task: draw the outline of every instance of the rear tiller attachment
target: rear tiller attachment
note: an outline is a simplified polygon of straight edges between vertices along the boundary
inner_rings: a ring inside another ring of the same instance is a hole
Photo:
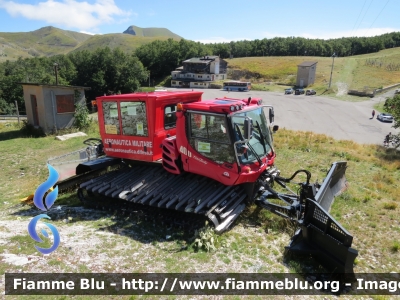
[[[290,243],[286,248],[285,254],[310,254],[312,255],[330,269],[337,273],[353,273],[353,267],[354,261],[358,254],[357,250],[351,248],[353,237],[328,213],[335,197],[342,193],[347,187],[345,176],[346,162],[337,162],[333,163],[322,184],[310,184],[310,173],[304,170],[300,170],[294,173],[292,177],[287,179],[277,176],[273,178],[274,182],[286,188],[285,183],[290,182],[298,173],[306,173],[307,177],[307,181],[300,184],[300,191],[299,195],[291,194],[282,194],[277,192],[268,184],[264,184],[264,191],[259,200],[256,200],[256,204],[261,207],[269,210],[274,213],[297,223],[298,229],[292,238]],[[279,199],[288,205],[281,205],[272,203],[267,199]]]

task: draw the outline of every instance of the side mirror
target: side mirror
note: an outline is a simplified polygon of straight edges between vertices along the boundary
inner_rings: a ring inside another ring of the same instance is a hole
[[[269,111],[269,122],[272,123],[274,122],[274,109],[271,107]]]
[[[244,155],[247,160],[248,158],[248,147],[246,145],[242,144],[243,145],[239,145],[241,146],[237,148],[237,155],[239,156]]]
[[[278,125],[274,125],[273,128],[273,132],[274,134],[277,130],[278,132],[279,126]]]
[[[242,155],[246,153],[248,149],[246,145],[243,144],[241,145],[237,148],[237,153],[238,155]]]
[[[252,136],[252,129],[253,131],[252,124],[252,119],[247,117],[246,117],[244,121],[244,139],[247,140],[251,138]]]

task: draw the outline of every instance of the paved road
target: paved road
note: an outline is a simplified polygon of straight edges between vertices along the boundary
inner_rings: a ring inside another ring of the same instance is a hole
[[[235,98],[259,97],[263,99],[263,103],[273,105],[275,110],[275,123],[281,127],[293,130],[311,131],[328,135],[336,139],[351,140],[363,144],[378,144],[382,145],[385,135],[391,132],[396,132],[391,123],[383,123],[376,119],[370,119],[374,103],[385,100],[385,96],[392,96],[393,92],[361,102],[350,102],[333,99],[321,96],[289,95],[285,95],[281,93],[254,91],[246,92],[227,92],[219,90],[207,89],[203,89],[203,99],[211,99],[225,96]]]

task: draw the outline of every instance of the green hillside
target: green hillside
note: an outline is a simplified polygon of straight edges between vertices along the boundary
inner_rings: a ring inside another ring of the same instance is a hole
[[[328,86],[333,59],[329,57],[299,56],[288,56],[276,57],[271,56],[267,57],[250,57],[227,59],[230,79],[251,79],[253,83],[266,84],[270,82],[285,83],[290,85],[295,83],[297,72],[297,65],[305,61],[314,61],[318,62],[316,72],[316,81],[312,88],[323,91]],[[374,89],[393,84],[400,83],[400,47],[380,51],[375,53],[345,57],[336,57],[334,60],[334,66],[332,76],[332,87],[336,87],[338,83],[345,83],[348,89]]]
[[[166,40],[171,37],[149,37],[135,36],[128,34],[118,33],[120,34],[114,34],[96,35],[83,42],[80,46],[74,49],[73,51],[79,51],[84,50],[93,51],[99,48],[108,46],[111,49],[118,47],[124,52],[128,52],[132,51],[141,46],[145,44],[150,43],[156,40],[160,40],[162,41]]]
[[[18,32],[12,33],[0,32],[0,61],[8,60],[14,60],[21,56],[22,57],[45,56],[49,56],[59,54],[64,54],[69,52],[86,40],[91,37],[90,35],[71,31],[62,30],[54,27],[49,26],[30,32]]]
[[[0,32],[0,62],[8,60],[14,61],[20,57],[27,58],[37,56],[50,56],[60,54],[65,54],[77,50],[87,50],[91,51],[101,47],[107,46],[113,49],[119,47],[124,51],[129,52],[144,44],[153,42],[155,40],[165,40],[172,38],[179,41],[182,38],[165,28],[142,28],[135,26],[131,26],[126,30],[127,34],[120,33],[100,35],[91,35],[72,31],[64,30],[50,26],[29,32]],[[131,33],[136,31],[137,35]]]

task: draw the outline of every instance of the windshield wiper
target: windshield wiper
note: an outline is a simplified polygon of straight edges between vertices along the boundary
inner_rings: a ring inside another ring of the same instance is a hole
[[[261,128],[257,120],[256,123],[260,132],[260,135],[261,137],[264,141],[265,142],[267,143],[269,147],[271,152],[273,153],[273,148],[269,141],[268,141],[264,135],[261,130]],[[266,153],[266,150],[264,146],[264,150]]]
[[[262,163],[262,162],[260,158],[257,154],[255,150],[248,141],[246,144],[250,149],[253,153],[260,165],[261,167]],[[237,123],[234,124],[237,129],[239,136],[240,140],[243,141],[244,141],[244,138]]]
[[[244,140],[244,138],[239,127],[237,123],[234,123],[234,125],[236,128],[239,135],[240,140]]]
[[[257,120],[256,119],[256,124],[258,128],[261,141],[260,139],[260,141],[262,144],[264,149],[264,153],[266,153],[266,151],[265,138],[263,134],[260,126]]]
[[[262,165],[262,161],[259,156],[256,152],[254,148],[253,148],[249,142],[247,142],[247,144],[250,149],[253,153],[259,163],[260,167]]]

